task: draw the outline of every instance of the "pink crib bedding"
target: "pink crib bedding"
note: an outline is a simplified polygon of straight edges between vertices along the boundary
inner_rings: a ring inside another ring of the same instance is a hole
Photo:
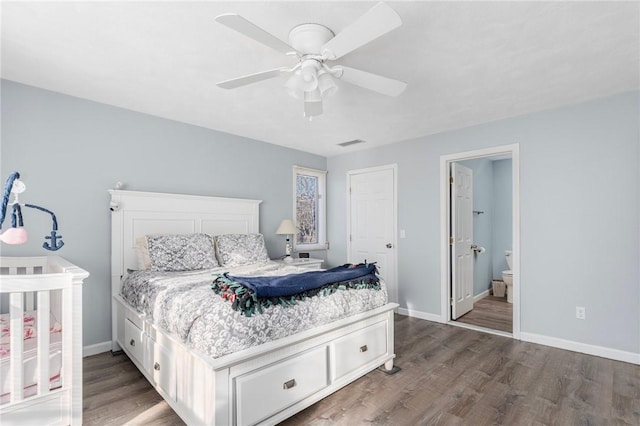
[[[37,346],[36,311],[26,311],[24,315],[23,365],[25,398],[35,394],[37,390]],[[9,314],[0,314],[0,405],[9,402],[10,392],[10,356],[11,349],[9,341],[10,337]],[[50,321],[49,369],[50,375],[50,390],[60,386],[60,376],[62,364],[62,336],[60,323],[51,314]]]

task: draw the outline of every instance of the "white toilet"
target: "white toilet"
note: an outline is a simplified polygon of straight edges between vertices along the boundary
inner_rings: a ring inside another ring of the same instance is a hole
[[[509,269],[509,270],[502,271],[502,277],[506,287],[507,300],[509,303],[513,303],[512,284],[513,284],[512,263],[512,251],[510,250],[505,251],[505,256]]]

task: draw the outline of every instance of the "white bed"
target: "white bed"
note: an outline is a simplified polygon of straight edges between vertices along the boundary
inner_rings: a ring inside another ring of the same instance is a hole
[[[381,365],[390,370],[393,366],[394,351],[393,338],[393,311],[397,305],[392,303],[314,328],[214,359],[187,346],[176,336],[164,331],[147,315],[139,313],[120,296],[121,282],[128,269],[137,269],[135,242],[138,237],[150,234],[177,234],[204,233],[212,235],[258,232],[260,201],[237,199],[111,190],[112,236],[113,351],[123,350],[180,417],[188,424],[224,425],[241,424],[274,424],[307,407]]]

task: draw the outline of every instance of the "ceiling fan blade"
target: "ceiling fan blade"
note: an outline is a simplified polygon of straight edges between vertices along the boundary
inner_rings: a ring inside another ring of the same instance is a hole
[[[273,49],[285,54],[297,54],[296,50],[288,44],[237,14],[233,13],[219,15],[215,19],[216,21],[240,33]]]
[[[217,87],[218,86],[225,89],[231,89],[262,81],[268,79],[272,78],[277,77],[283,74],[291,71],[291,69],[286,67],[282,67],[257,73],[239,77],[232,79],[223,81],[217,83]]]
[[[328,59],[333,60],[339,58],[402,25],[402,21],[399,15],[389,6],[384,3],[380,2],[334,37],[321,47],[321,54]]]
[[[340,65],[333,68],[332,70],[336,75],[340,79],[351,84],[389,96],[398,96],[406,89],[407,84],[401,81],[385,77],[360,70]]]

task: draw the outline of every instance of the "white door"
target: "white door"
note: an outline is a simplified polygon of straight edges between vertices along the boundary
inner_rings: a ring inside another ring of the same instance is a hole
[[[379,168],[348,172],[349,210],[348,237],[348,262],[353,263],[370,262],[376,262],[380,275],[384,280],[387,287],[389,300],[397,303],[398,295],[396,277],[396,244],[395,233],[396,225],[395,166],[384,166]]]
[[[451,187],[451,259],[451,277],[452,281],[451,290],[452,307],[451,312],[452,319],[456,319],[473,309],[473,257],[471,248],[473,236],[472,211],[473,201],[472,195],[473,191],[473,181],[472,170],[457,163],[451,163],[451,176],[453,180]]]

